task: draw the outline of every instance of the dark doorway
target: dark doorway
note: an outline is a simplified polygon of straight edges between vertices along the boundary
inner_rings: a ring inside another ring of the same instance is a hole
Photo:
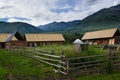
[[[1,43],[1,47],[4,48],[5,48],[5,43]]]
[[[30,47],[36,47],[38,45],[35,43],[30,43]]]

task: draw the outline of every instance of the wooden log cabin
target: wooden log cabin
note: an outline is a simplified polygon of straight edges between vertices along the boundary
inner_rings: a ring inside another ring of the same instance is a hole
[[[65,40],[62,34],[25,34],[25,36],[28,48],[29,47],[31,47],[43,45],[54,44],[64,44]]]
[[[19,32],[15,32],[11,34],[0,34],[0,48],[4,48],[9,49],[12,47],[13,47],[17,46],[18,48],[18,46],[21,47],[22,47],[26,45],[25,43],[26,43],[24,38],[21,36]]]
[[[83,41],[91,42],[93,44],[101,45],[110,44],[111,45],[116,44],[120,44],[120,33],[118,29],[117,28],[113,28],[113,29],[102,30],[90,32],[86,32],[82,38]]]

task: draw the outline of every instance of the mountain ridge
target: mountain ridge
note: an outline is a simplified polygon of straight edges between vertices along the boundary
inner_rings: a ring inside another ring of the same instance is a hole
[[[17,30],[19,29],[19,31],[21,34],[32,33],[40,33],[44,31],[42,30],[41,29],[34,26],[30,24],[23,22],[6,22],[0,21],[0,33],[12,33]]]
[[[74,26],[80,24],[79,22],[82,20],[73,20],[75,21],[63,22],[55,22],[44,25],[37,26],[39,27],[39,28],[44,30],[45,31],[49,32],[50,31],[59,31],[66,30],[66,29],[70,27],[68,26]],[[61,27],[62,25],[62,29]]]
[[[61,31],[67,31],[71,30],[71,31],[75,30],[79,30],[83,32],[97,30],[101,29],[116,28],[120,28],[120,3],[119,5],[113,6],[109,8],[106,8],[102,9],[95,13],[91,15],[90,15],[82,20],[77,20],[69,22],[65,22],[65,23],[61,25],[60,23],[62,22],[56,22],[54,26],[54,23],[50,23],[45,25],[39,26],[37,26],[47,32],[52,32],[56,31],[54,32]],[[75,21],[77,21],[77,24],[75,24]],[[68,24],[71,23],[71,25]]]

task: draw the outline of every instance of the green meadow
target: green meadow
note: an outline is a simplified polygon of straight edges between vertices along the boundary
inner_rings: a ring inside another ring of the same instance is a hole
[[[0,49],[0,80],[119,80],[120,74],[120,72],[116,73],[106,74],[95,74],[84,76],[75,76],[79,74],[75,73],[76,74],[70,74],[66,76],[59,73],[55,73],[53,70],[53,67],[36,60],[30,57],[28,57],[22,54],[23,53],[18,53],[18,51],[13,51],[2,49]],[[60,55],[61,55],[62,51],[65,52],[63,53],[69,57],[73,57],[86,56],[92,55],[103,54],[108,53],[108,50],[102,50],[100,46],[90,46],[89,45],[88,50],[80,52],[81,53],[76,53],[74,47],[73,49],[73,45],[68,44],[66,45],[53,45],[41,46],[34,48],[37,49],[51,51],[56,52],[53,54]]]

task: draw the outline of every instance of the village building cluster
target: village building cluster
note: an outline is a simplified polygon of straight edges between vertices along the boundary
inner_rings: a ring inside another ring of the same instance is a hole
[[[9,49],[12,47],[16,46],[21,47],[31,47],[43,45],[52,44],[64,44],[65,42],[65,40],[62,34],[45,34],[37,33],[31,34],[33,33],[27,34],[23,35],[25,36],[21,35],[18,31],[14,31],[16,32],[9,34],[3,33],[5,34],[1,33],[0,36],[0,48],[4,48]],[[118,29],[117,28],[113,28],[113,29],[102,30],[89,32],[86,32],[83,36],[81,40],[81,41],[78,39],[73,43],[78,44],[83,44],[83,42],[86,43],[98,45],[103,45],[107,44],[111,45],[118,44],[120,43],[120,33]]]
[[[20,47],[31,47],[43,45],[50,44],[64,44],[65,40],[62,34],[25,34],[24,36],[20,34],[20,33],[16,31],[17,32],[15,32],[11,34],[0,34],[0,48],[4,48],[9,49],[12,47],[17,47],[15,46]]]

